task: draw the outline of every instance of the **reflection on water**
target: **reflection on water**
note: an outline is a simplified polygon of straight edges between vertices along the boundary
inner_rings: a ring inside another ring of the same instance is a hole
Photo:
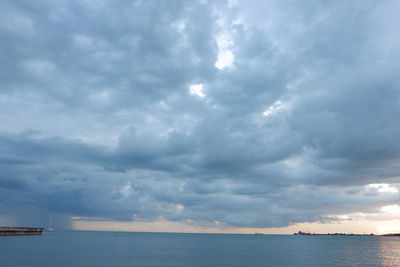
[[[400,237],[392,237],[389,236],[385,237],[380,237],[380,249],[381,253],[380,255],[382,263],[382,266],[400,266]]]

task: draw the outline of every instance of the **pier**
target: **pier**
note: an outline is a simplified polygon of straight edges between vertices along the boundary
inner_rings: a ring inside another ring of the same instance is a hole
[[[44,229],[45,228],[38,228],[20,227],[1,227],[0,225],[0,236],[9,235],[41,235]]]

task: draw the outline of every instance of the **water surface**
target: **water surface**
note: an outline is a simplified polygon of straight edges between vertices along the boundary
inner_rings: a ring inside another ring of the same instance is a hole
[[[135,266],[152,267],[183,266],[187,267],[210,266],[245,267],[256,266],[341,266],[400,266],[400,237],[356,236],[301,236],[279,235],[247,235],[142,233],[65,231],[46,232],[41,236],[24,236],[0,237],[0,266],[11,267],[61,267],[65,266],[84,267],[122,267]]]

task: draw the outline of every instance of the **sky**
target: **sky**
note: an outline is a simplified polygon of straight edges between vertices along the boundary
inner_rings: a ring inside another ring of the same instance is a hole
[[[16,226],[45,226],[52,222],[54,228],[90,230],[159,231],[179,232],[288,233],[300,230],[314,232],[400,232],[400,75],[400,2],[393,0],[366,0],[344,1],[300,0],[206,1],[163,0],[137,1],[111,0],[55,0],[24,1],[2,0],[0,8],[0,224]]]

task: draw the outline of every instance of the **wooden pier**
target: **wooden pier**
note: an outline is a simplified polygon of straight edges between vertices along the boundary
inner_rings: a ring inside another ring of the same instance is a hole
[[[0,236],[9,235],[41,235],[43,232],[44,228],[37,228],[19,227],[1,227],[0,225]]]

